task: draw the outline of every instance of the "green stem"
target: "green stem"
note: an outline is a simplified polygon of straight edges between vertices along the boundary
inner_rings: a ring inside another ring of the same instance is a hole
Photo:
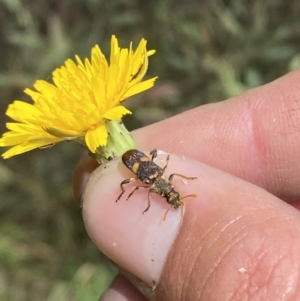
[[[135,148],[135,143],[130,133],[126,128],[121,120],[117,121],[113,121],[107,120],[106,123],[106,127],[108,132],[108,136],[107,145],[102,147],[99,147],[94,154],[90,154],[98,163],[102,164],[107,162],[115,158],[123,155],[127,150]]]

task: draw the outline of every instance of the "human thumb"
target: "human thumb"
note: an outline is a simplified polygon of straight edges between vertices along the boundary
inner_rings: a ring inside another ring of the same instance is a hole
[[[197,198],[184,198],[183,211],[173,209],[161,195],[151,194],[150,210],[142,214],[147,207],[148,189],[139,189],[126,201],[127,197],[134,188],[145,184],[138,182],[124,185],[125,192],[117,203],[116,201],[121,191],[120,183],[126,179],[136,176],[118,160],[98,168],[92,175],[86,187],[83,199],[83,215],[88,234],[94,242],[125,274],[140,291],[150,300],[249,300],[296,300],[300,290],[299,280],[300,262],[300,220],[298,211],[260,188],[209,166],[179,156],[171,155],[165,174],[166,178],[174,173],[190,177],[197,177],[197,180],[187,180],[174,176],[173,182],[174,188],[181,196],[196,194]],[[155,161],[162,168],[166,163],[167,154],[160,154]]]

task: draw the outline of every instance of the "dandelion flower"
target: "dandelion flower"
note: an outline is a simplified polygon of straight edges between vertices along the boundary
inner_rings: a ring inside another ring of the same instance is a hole
[[[92,156],[96,158],[99,162],[103,162],[121,154],[130,148],[134,148],[134,142],[127,130],[122,123],[122,116],[132,113],[121,104],[127,98],[153,87],[156,77],[142,81],[148,67],[148,57],[156,51],[146,51],[146,40],[142,39],[134,52],[131,45],[127,48],[120,48],[116,36],[111,37],[111,50],[109,63],[106,59],[98,45],[91,49],[91,59],[82,60],[76,55],[74,60],[68,59],[63,66],[53,71],[52,76],[52,83],[42,80],[37,80],[34,84],[34,90],[28,88],[23,91],[33,99],[32,105],[20,100],[15,100],[7,109],[6,115],[15,121],[6,123],[8,131],[0,139],[0,147],[12,147],[2,155],[5,159],[37,148],[46,147],[65,140],[69,141],[74,140],[87,148]]]

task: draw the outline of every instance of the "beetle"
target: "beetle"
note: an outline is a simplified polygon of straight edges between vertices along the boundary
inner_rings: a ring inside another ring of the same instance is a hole
[[[176,173],[171,174],[168,178],[164,177],[164,173],[168,165],[170,155],[167,156],[165,167],[162,168],[155,163],[154,160],[157,156],[157,150],[155,149],[150,152],[151,158],[150,158],[142,152],[135,149],[132,149],[125,152],[122,156],[122,161],[126,167],[134,173],[137,176],[123,180],[120,184],[121,192],[116,201],[117,203],[125,192],[124,185],[131,183],[138,180],[147,185],[140,185],[135,187],[128,196],[126,200],[127,200],[138,190],[142,188],[149,188],[148,195],[148,205],[143,212],[144,213],[149,210],[151,203],[151,194],[155,193],[166,199],[167,203],[171,205],[171,208],[177,209],[183,206],[183,199],[189,197],[196,197],[196,195],[192,194],[181,197],[179,193],[175,189],[172,183],[174,176],[177,176],[189,180],[198,179],[195,177],[189,177]],[[164,218],[165,219],[168,211],[167,211]]]

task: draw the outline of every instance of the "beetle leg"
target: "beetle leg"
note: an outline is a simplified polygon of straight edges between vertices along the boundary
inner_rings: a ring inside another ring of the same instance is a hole
[[[136,180],[138,179],[135,178],[129,178],[121,182],[120,186],[122,191],[121,192],[121,193],[118,198],[117,198],[115,202],[116,202],[121,198],[125,191],[124,187],[123,186],[123,185],[131,183],[135,181]]]
[[[143,214],[149,210],[151,203],[151,193],[155,193],[155,190],[153,189],[149,189],[148,194],[148,204],[147,208],[143,211]]]
[[[164,173],[168,165],[169,161],[170,155],[168,155],[166,160],[166,164],[162,169],[162,173]]]
[[[155,149],[151,151],[150,154],[151,156],[152,154],[151,161],[153,161],[157,156],[157,149]]]
[[[157,150],[155,149],[151,151],[150,154],[151,156],[152,154],[151,161],[153,161],[157,156]],[[168,165],[170,155],[168,155],[166,160],[166,164],[162,169],[162,174],[164,173]]]
[[[169,177],[169,181],[172,182],[174,176],[178,176],[185,179],[189,180],[193,180],[198,178],[196,177],[187,177],[181,174],[173,173],[175,174],[171,174]]]
[[[166,211],[163,218],[163,221],[165,221],[167,217],[167,215],[169,211],[172,207],[171,205]]]
[[[133,194],[133,193],[141,188],[149,188],[149,185],[145,186],[136,186],[128,196],[126,200],[128,201],[129,199]]]

